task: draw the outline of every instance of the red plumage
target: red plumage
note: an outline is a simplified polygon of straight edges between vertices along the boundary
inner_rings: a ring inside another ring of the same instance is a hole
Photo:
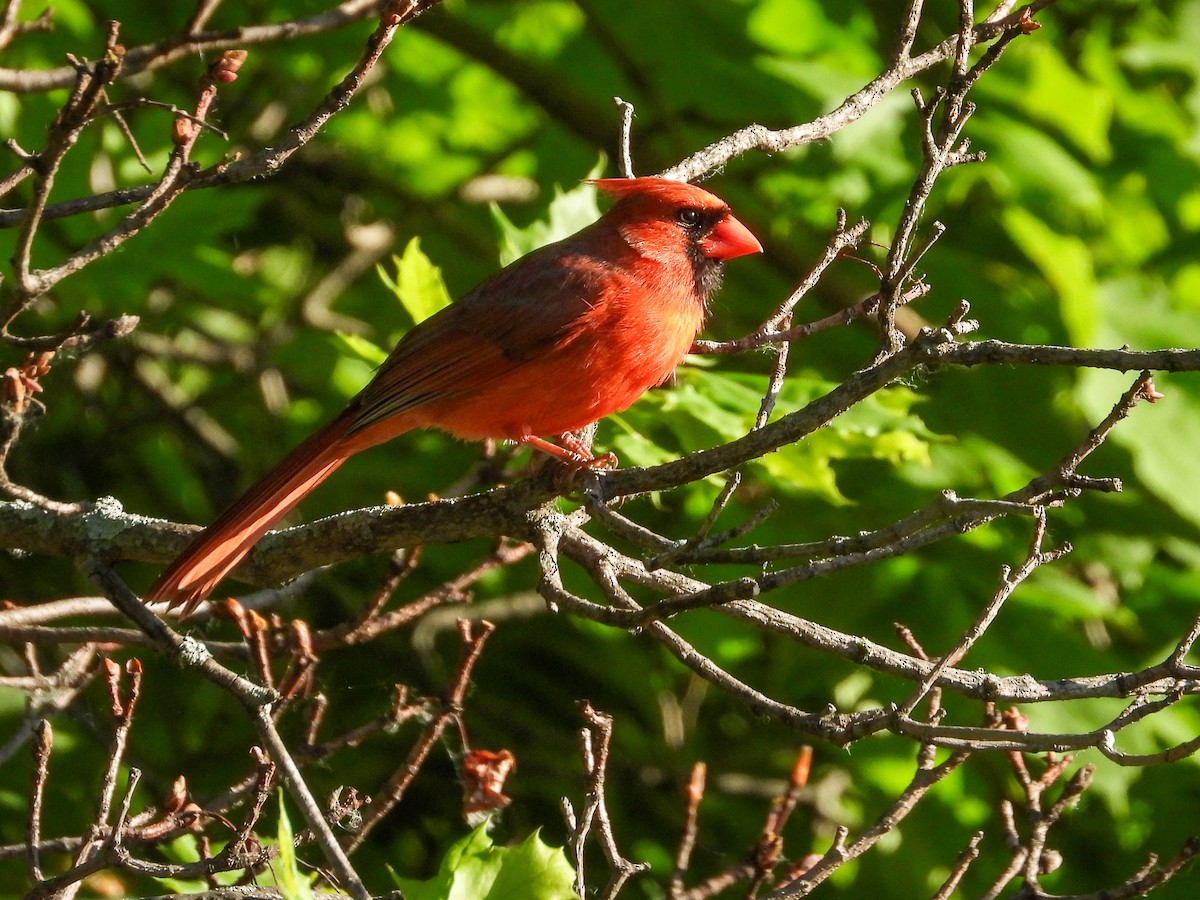
[[[717,287],[722,260],[762,250],[758,242],[719,198],[696,186],[659,178],[601,179],[594,184],[619,199],[598,221],[566,239],[529,253],[407,333],[363,390],[339,416],[299,446],[194,540],[157,581],[145,599],[181,605],[190,613],[274,524],[351,455],[417,427],[435,427],[465,439],[499,438],[528,442],[581,466],[591,461],[540,440],[538,436],[566,434],[629,406],[647,390],[669,379],[703,325],[708,295]]]

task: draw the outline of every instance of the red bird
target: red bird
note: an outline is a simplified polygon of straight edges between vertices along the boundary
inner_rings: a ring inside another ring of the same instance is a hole
[[[696,186],[661,178],[599,179],[593,184],[618,200],[605,215],[575,235],[526,255],[405,334],[368,384],[338,417],[306,440],[197,537],[156,582],[145,598],[193,610],[273,525],[352,455],[417,427],[436,427],[464,439],[498,438],[523,442],[578,466],[596,463],[568,434],[631,404],[644,392],[668,379],[690,348],[704,321],[707,301],[719,284],[723,260],[762,251],[760,243],[719,198]],[[543,435],[559,436],[561,446],[542,439]]]

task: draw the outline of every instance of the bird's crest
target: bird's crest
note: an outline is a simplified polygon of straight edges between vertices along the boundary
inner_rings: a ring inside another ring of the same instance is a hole
[[[595,179],[588,182],[601,191],[617,198],[632,196],[653,197],[669,204],[701,207],[722,208],[726,205],[720,198],[697,186],[681,181],[658,177],[642,177],[638,178],[613,178]]]

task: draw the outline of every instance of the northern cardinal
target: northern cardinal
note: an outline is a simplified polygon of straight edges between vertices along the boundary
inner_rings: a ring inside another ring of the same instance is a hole
[[[704,321],[707,301],[719,284],[723,260],[763,251],[759,242],[718,197],[696,186],[660,178],[595,180],[616,202],[600,219],[572,236],[526,255],[405,334],[368,384],[339,416],[306,440],[193,540],[146,594],[147,601],[166,601],[189,614],[272,526],[351,455],[416,428],[432,426],[464,439],[496,438],[523,442],[580,467],[598,462],[568,434],[611,413],[625,409],[650,388],[667,381],[690,348]],[[559,437],[559,445],[543,439],[545,434]]]

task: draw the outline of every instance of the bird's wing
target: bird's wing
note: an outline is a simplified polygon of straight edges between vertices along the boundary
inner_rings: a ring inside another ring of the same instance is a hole
[[[487,281],[455,303],[421,323],[404,336],[357,399],[359,407],[354,428],[355,432],[393,415],[410,411],[426,403],[477,392],[481,387],[572,339],[587,322],[588,315],[615,275],[610,266],[587,255],[564,254],[562,248],[552,246],[533,252]]]

